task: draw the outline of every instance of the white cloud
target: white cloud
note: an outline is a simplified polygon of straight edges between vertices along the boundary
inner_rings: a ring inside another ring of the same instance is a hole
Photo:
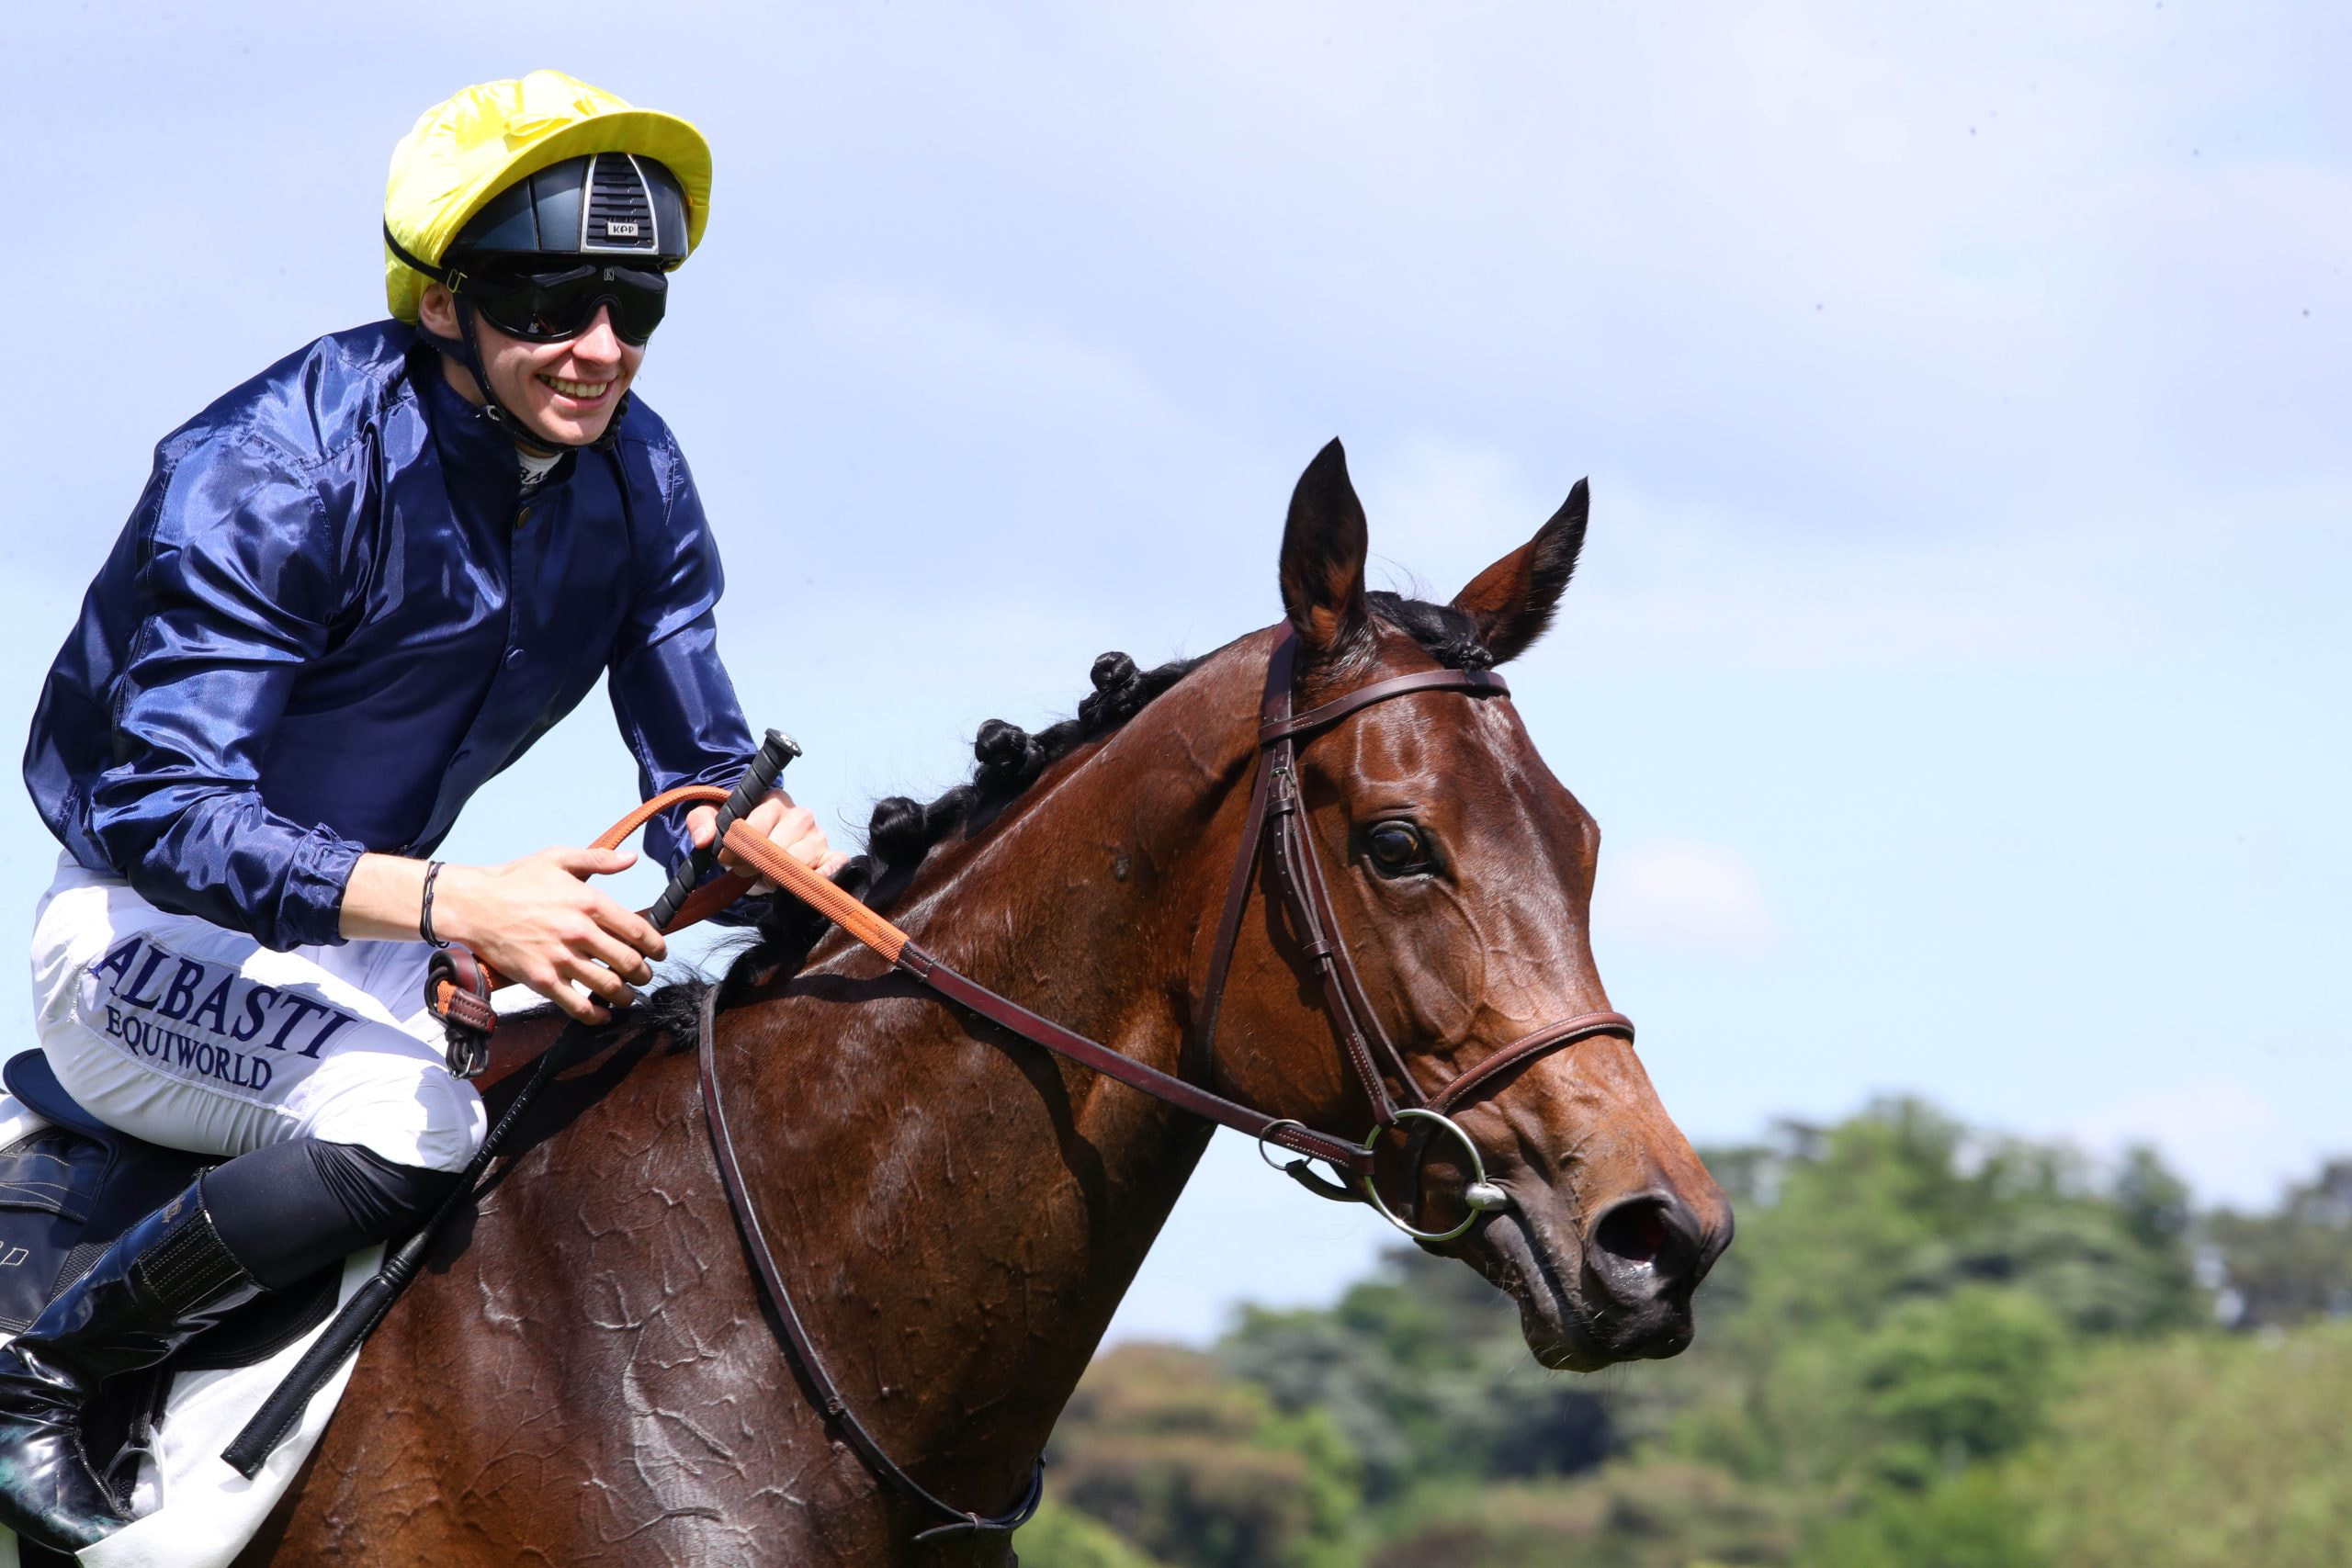
[[[1774,943],[1779,931],[1755,869],[1743,856],[1727,847],[1688,840],[1656,840],[1606,855],[1594,898],[1596,928],[1666,945],[1738,953],[1753,953]]]
[[[2133,1095],[2075,1122],[2067,1133],[2092,1153],[2111,1157],[2132,1145],[2153,1145],[2174,1168],[2188,1179],[2204,1201],[2263,1207],[2276,1201],[2284,1184],[2308,1174],[2316,1156],[2308,1141],[2278,1104],[2243,1085],[2216,1079]]]

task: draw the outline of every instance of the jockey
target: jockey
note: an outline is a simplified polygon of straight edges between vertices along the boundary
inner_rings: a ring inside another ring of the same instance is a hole
[[[739,779],[755,748],[715,644],[720,564],[692,477],[668,426],[629,391],[679,266],[708,219],[710,152],[697,130],[556,73],[473,86],[425,114],[393,152],[384,222],[390,320],[324,337],[267,368],[170,434],[43,687],[24,765],[31,795],[65,850],[38,915],[31,958],[40,1045],[64,1089],[94,1115],[134,1136],[227,1160],[128,1232],[0,1355],[0,1524],[69,1553],[110,1534],[126,1517],[82,1450],[81,1410],[106,1378],[153,1364],[236,1306],[414,1227],[450,1190],[486,1131],[480,1096],[447,1069],[422,991],[431,942],[458,940],[579,1020],[602,1022],[650,981],[662,936],[586,880],[629,865],[630,854],[557,847],[495,867],[431,861],[465,802],[605,680],[643,792]],[[748,818],[806,865],[839,863],[809,813],[775,795]],[[710,809],[649,829],[649,851],[668,864],[710,839]]]

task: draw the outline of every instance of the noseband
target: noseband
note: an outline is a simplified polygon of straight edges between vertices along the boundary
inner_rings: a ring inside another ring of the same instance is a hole
[[[1297,771],[1299,749],[1354,713],[1388,700],[1424,692],[1453,691],[1475,697],[1509,695],[1508,682],[1492,671],[1438,670],[1372,682],[1299,715],[1293,712],[1298,641],[1287,624],[1277,632],[1261,699],[1259,757],[1234,873],[1229,883],[1194,1028],[1185,1042],[1185,1077],[1198,1084],[1214,1085],[1216,1032],[1234,948],[1261,859],[1272,863],[1285,916],[1317,978],[1340,1053],[1374,1112],[1376,1127],[1344,1162],[1272,1133],[1260,1135],[1302,1156],[1281,1168],[1308,1190],[1327,1198],[1365,1200],[1393,1224],[1415,1240],[1445,1241],[1465,1233],[1482,1213],[1508,1205],[1508,1194],[1486,1179],[1480,1150],[1451,1115],[1478,1089],[1521,1065],[1598,1034],[1634,1038],[1632,1021],[1614,1011],[1590,1012],[1553,1021],[1523,1035],[1425,1096],[1371,1005],[1338,924],[1323,870],[1305,818]],[[1406,1129],[1416,1179],[1430,1137],[1442,1130],[1468,1155],[1465,1218],[1448,1230],[1421,1230],[1392,1211],[1373,1179],[1372,1155],[1384,1134]],[[1356,1179],[1355,1190],[1314,1174],[1307,1158],[1323,1158]],[[1275,1124],[1283,1132],[1307,1130],[1285,1118]]]

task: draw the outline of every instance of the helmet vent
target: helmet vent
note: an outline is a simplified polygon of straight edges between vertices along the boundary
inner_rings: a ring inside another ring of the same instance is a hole
[[[650,193],[644,177],[630,154],[595,154],[592,161],[580,245],[582,252],[628,252],[652,253],[658,251],[657,222]]]

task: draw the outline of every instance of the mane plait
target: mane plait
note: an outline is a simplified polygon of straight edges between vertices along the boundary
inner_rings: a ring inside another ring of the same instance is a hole
[[[866,852],[852,859],[835,880],[865,903],[885,908],[901,894],[932,849],[954,836],[969,837],[984,830],[1052,764],[1124,725],[1200,663],[1199,659],[1173,660],[1146,672],[1122,651],[1099,655],[1090,671],[1093,691],[1080,702],[1077,715],[1033,733],[1001,718],[983,722],[974,739],[974,775],[926,805],[902,795],[877,800],[869,818]],[[829,922],[797,900],[778,898],[759,922],[760,939],[730,969],[729,979],[801,963]]]
[[[1093,691],[1080,702],[1076,716],[1033,733],[1002,719],[982,723],[974,740],[974,775],[926,805],[902,795],[877,800],[869,818],[866,852],[851,860],[835,879],[843,888],[870,905],[885,908],[902,893],[932,850],[953,836],[971,837],[984,830],[1052,764],[1121,727],[1203,661],[1198,659],[1172,660],[1147,672],[1124,652],[1099,655],[1090,671]],[[1456,669],[1486,669],[1494,662],[1469,616],[1457,608],[1375,590],[1365,596],[1374,615],[1409,635],[1440,663]],[[830,922],[798,900],[778,897],[759,921],[759,938],[729,969],[727,983],[730,990],[755,976],[800,964]]]

